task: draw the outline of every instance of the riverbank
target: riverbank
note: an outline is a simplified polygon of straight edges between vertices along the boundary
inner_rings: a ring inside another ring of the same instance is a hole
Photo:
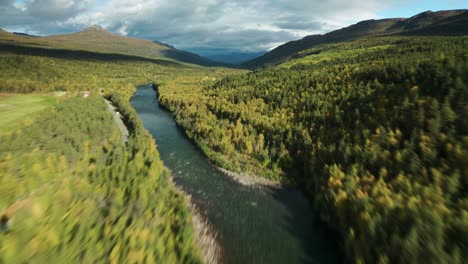
[[[129,132],[127,127],[124,123],[120,114],[116,109],[116,108],[110,101],[105,98],[104,99],[104,100],[108,107],[108,109],[113,115],[115,122],[119,128],[119,129],[121,133],[121,140],[124,144],[128,142]]]
[[[245,186],[253,187],[258,188],[266,187],[270,188],[279,189],[286,187],[284,183],[277,181],[270,180],[261,176],[245,172],[235,172],[221,167],[215,164],[212,160],[207,153],[203,152],[199,146],[197,142],[190,138],[183,126],[179,124],[174,120],[176,124],[183,132],[187,137],[200,151],[205,156],[208,161],[215,169],[239,183]],[[158,106],[163,109],[169,113],[173,116],[173,112],[167,107],[159,102],[159,94],[158,85],[152,83],[151,87],[156,92],[155,97],[158,103]]]
[[[192,197],[186,193],[182,190],[179,190],[184,194],[187,199],[192,217],[192,223],[194,227],[195,235],[195,241],[202,254],[204,262],[208,264],[217,264],[222,263],[222,249],[218,240],[218,234],[197,206],[195,202],[192,201]]]
[[[202,218],[192,220],[191,226],[198,225],[194,233],[194,244],[204,245],[204,249],[198,249],[201,254],[206,255],[207,262],[238,263],[269,263],[273,264],[290,263],[338,263],[336,255],[336,246],[328,234],[322,232],[322,227],[317,220],[317,215],[304,195],[295,188],[272,188],[266,187],[251,178],[241,177],[243,184],[226,175],[241,176],[227,171],[222,172],[213,165],[200,149],[184,132],[175,122],[171,113],[158,106],[158,102],[153,88],[148,85],[140,87],[132,98],[131,102],[145,126],[157,141],[157,147],[165,166],[172,171],[175,184],[187,194],[191,196],[191,200],[199,209],[199,215],[191,210],[191,215],[198,215]],[[213,240],[222,248],[222,253],[204,253],[214,248]],[[219,257],[218,260],[209,260],[212,255]],[[216,232],[205,232],[207,226]],[[214,240],[209,234],[216,234]],[[247,183],[255,184],[248,188]],[[209,224],[202,223],[205,218]],[[274,187],[279,183],[270,183]],[[209,242],[202,243],[205,238]]]
[[[240,172],[235,172],[225,169],[214,164],[210,161],[210,164],[219,171],[237,182],[245,186],[254,187],[254,188],[265,187],[277,189],[281,189],[287,187],[283,183],[275,181],[269,180],[260,176],[251,174],[250,173]]]
[[[217,239],[217,234],[192,200],[192,197],[175,184],[174,185],[178,192],[184,196],[188,206],[191,215],[192,223],[194,230],[194,239],[196,246],[200,251],[205,263],[210,264],[215,264],[222,263],[221,259],[222,257],[222,251]],[[104,100],[109,110],[113,115],[115,121],[121,131],[123,144],[128,141],[129,131],[122,118],[122,115],[117,111],[118,109],[112,102],[105,98]],[[171,181],[174,182],[174,174],[168,169],[171,176]]]

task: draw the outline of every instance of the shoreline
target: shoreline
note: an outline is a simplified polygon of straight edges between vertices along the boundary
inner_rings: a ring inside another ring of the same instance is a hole
[[[276,189],[282,189],[286,187],[286,185],[280,182],[267,179],[253,174],[242,172],[239,173],[228,170],[216,165],[208,158],[208,160],[213,167],[223,174],[229,177],[238,183],[242,185],[255,188],[259,188],[266,187]]]
[[[201,252],[204,262],[208,264],[217,264],[222,263],[222,249],[219,242],[219,235],[214,229],[203,214],[198,207],[194,201],[193,203],[191,196],[187,194],[182,190],[179,191],[182,191],[188,202],[189,209],[191,213],[192,217],[192,222],[194,229],[195,234],[194,239],[197,246]]]
[[[223,257],[222,248],[220,243],[218,234],[198,206],[193,200],[191,195],[184,191],[183,187],[176,184],[174,180],[174,176],[171,170],[167,169],[170,173],[171,177],[171,181],[177,191],[181,193],[187,202],[187,206],[190,212],[192,225],[194,229],[194,242],[199,251],[204,263],[209,264],[218,264],[223,263],[222,259]]]
[[[174,114],[172,111],[162,104],[161,104],[159,100],[159,96],[158,85],[153,83],[152,87],[155,92],[155,96],[158,106],[162,108],[166,111],[170,113],[172,117],[178,128],[180,128],[188,139],[192,142],[207,160],[215,169],[242,185],[255,188],[265,188],[282,189],[288,186],[278,181],[273,181],[257,175],[243,172],[239,173],[228,170],[217,165],[211,160],[209,156],[204,153],[199,145],[192,139],[188,136],[185,128],[179,125],[175,119]]]

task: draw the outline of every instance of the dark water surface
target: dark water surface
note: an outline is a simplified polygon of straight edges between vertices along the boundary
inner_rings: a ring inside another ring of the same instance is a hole
[[[131,102],[145,126],[152,134],[155,139],[164,164],[173,171],[176,184],[190,194],[199,208],[206,212],[206,216],[208,220],[220,235],[220,243],[223,250],[225,262],[230,263],[335,263],[340,261],[340,250],[333,241],[333,237],[325,232],[309,202],[302,193],[294,189],[275,190],[267,188],[254,188],[241,185],[216,170],[203,155],[187,138],[177,126],[170,113],[159,107],[155,92],[150,85],[140,86]]]

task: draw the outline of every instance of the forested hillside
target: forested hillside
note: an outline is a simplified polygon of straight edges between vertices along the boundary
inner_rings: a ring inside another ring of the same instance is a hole
[[[169,174],[160,160],[153,139],[143,127],[126,100],[111,97],[120,107],[132,132],[127,146],[121,145],[119,132],[101,97],[85,98],[70,98],[42,114],[41,119],[16,131],[13,135],[2,137],[1,141],[10,143],[0,145],[0,205],[1,209],[0,261],[5,263],[36,262],[108,262],[112,263],[127,262],[143,262],[196,263],[201,262],[193,241],[193,231],[186,203],[181,194],[175,190]]]
[[[136,86],[143,83],[150,83],[155,79],[181,71],[187,70],[182,64],[163,60],[145,60],[141,58],[118,55],[111,55],[99,53],[66,50],[46,49],[16,46],[8,46],[0,50],[0,88],[2,92],[21,93],[61,91],[75,92],[90,91],[97,93],[102,90],[106,93],[117,91],[129,97],[134,91]]]
[[[199,245],[195,245],[192,219],[185,199],[172,183],[170,172],[163,166],[152,137],[144,128],[130,104],[129,99],[138,85],[194,72],[202,76],[218,75],[223,77],[231,71],[226,69],[189,67],[178,62],[125,55],[98,53],[80,50],[56,49],[7,45],[0,50],[0,91],[4,97],[13,97],[12,93],[34,93],[36,97],[42,97],[59,102],[57,106],[28,117],[14,132],[1,136],[0,142],[9,142],[0,146],[0,263],[37,262],[93,262],[198,263],[202,261]],[[101,96],[101,92],[117,106],[130,132],[129,142],[124,146],[120,139],[119,131]],[[33,95],[17,96],[18,100],[29,100]],[[91,97],[82,99],[83,91],[91,91]],[[8,115],[9,108],[0,107],[3,115]],[[31,109],[42,106],[23,101],[30,104]],[[54,99],[55,93],[62,96]]]
[[[410,36],[418,35],[425,36],[437,36],[446,35],[451,36],[468,35],[468,10],[451,10],[434,12],[428,11],[409,18],[394,18],[362,21],[356,24],[337,30],[321,35],[311,35],[299,40],[286,43],[274,49],[263,56],[247,62],[243,65],[250,68],[256,68],[274,64],[280,63],[299,52],[312,48],[317,45],[335,43],[354,40],[364,37],[405,35]]]
[[[296,182],[310,194],[321,214],[321,218],[339,232],[348,258],[358,263],[463,263],[467,261],[468,215],[467,179],[468,133],[468,37],[382,37],[378,38],[365,38],[349,42],[319,45],[296,54],[283,64],[213,82],[197,76],[185,76],[180,80],[167,83],[159,87],[160,102],[174,113],[177,121],[208,156],[219,165],[232,170],[250,172],[270,178]]]

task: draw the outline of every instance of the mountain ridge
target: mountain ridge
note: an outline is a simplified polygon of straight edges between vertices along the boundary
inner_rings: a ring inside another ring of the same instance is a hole
[[[446,10],[434,12],[430,11],[423,12],[409,18],[390,18],[365,20],[340,29],[323,34],[310,35],[298,40],[288,42],[272,50],[259,58],[247,62],[241,65],[248,68],[255,68],[278,63],[296,53],[319,44],[324,44],[351,40],[363,37],[390,35],[463,35],[468,34],[468,9],[459,9],[457,10]]]
[[[35,37],[23,34],[13,34],[4,30],[0,31],[0,44],[9,45],[15,45],[35,47],[59,49],[66,50],[76,50],[101,53],[110,54],[116,54],[140,57],[147,59],[162,59],[204,66],[221,66],[222,64],[218,63],[189,52],[178,50],[171,46],[162,44],[149,40],[123,36],[107,31],[102,26],[94,25],[73,33],[52,35],[40,37]]]
[[[107,31],[101,26],[96,24],[91,26],[90,26],[83,29],[82,31]]]
[[[227,63],[233,65],[238,65],[256,58],[261,56],[267,52],[263,51],[259,51],[257,52],[233,52],[220,54],[210,55],[205,55],[205,57],[214,61],[217,61]]]

